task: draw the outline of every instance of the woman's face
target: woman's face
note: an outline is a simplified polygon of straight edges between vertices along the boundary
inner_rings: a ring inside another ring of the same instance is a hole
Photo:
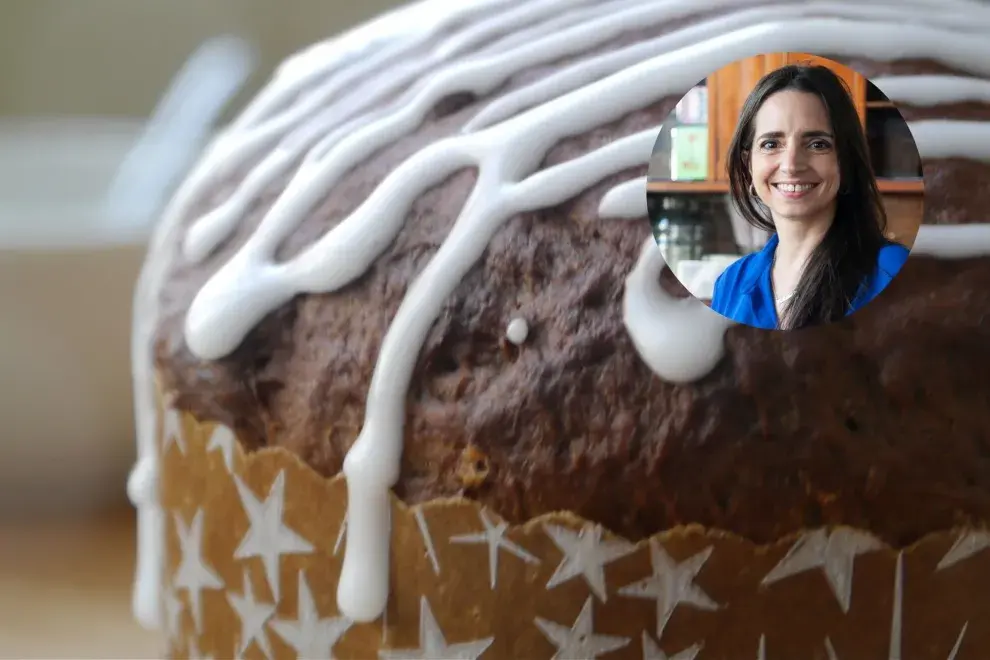
[[[757,195],[770,209],[775,222],[781,219],[799,220],[830,219],[834,216],[835,201],[840,184],[839,165],[831,123],[824,103],[814,94],[791,90],[773,93],[764,102],[754,117],[754,139],[751,149],[750,167]]]

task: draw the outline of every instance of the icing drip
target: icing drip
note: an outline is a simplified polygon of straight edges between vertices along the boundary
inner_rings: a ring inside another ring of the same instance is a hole
[[[372,94],[360,89],[353,97],[370,106],[428,71],[437,70],[414,89],[409,96],[394,103],[392,113],[382,113],[375,122],[364,116],[359,126],[343,125],[309,152],[286,190],[286,197],[296,196],[300,210],[277,222],[272,219],[275,209],[263,221],[258,233],[273,232],[265,249],[271,253],[309,209],[350,167],[417,127],[440,99],[458,92],[489,93],[520,70],[572,56],[602,44],[635,27],[642,27],[677,18],[694,11],[678,2],[646,6],[636,2],[633,7],[588,24],[579,24],[540,40],[529,39],[517,47],[481,57],[466,58],[443,67],[438,66],[495,31],[540,20],[552,4],[545,1],[526,6],[512,21],[498,21],[486,30],[476,30],[471,39],[459,39],[439,51],[443,57],[431,58],[393,74]],[[312,141],[323,130],[352,116],[334,104],[320,115],[315,129],[311,125],[304,136],[294,135],[257,167],[227,202],[197,221],[187,234],[184,255],[193,261],[203,259],[230,233],[261,191],[312,145]],[[357,75],[347,70],[329,82],[329,89],[314,93],[314,100],[289,111],[292,122],[306,117],[310,106],[322,104],[344,85],[353,81]],[[228,147],[246,154],[269,143],[270,126],[263,125]],[[650,52],[637,47],[619,63],[624,67],[640,61]],[[292,123],[284,117],[278,118],[283,123]],[[680,43],[691,42],[681,35]],[[586,76],[572,82],[587,81]],[[599,7],[591,16],[602,13]],[[326,157],[333,147],[332,159]],[[654,54],[663,50],[653,47]],[[686,90],[695,80],[682,87]]]
[[[659,284],[659,277],[666,264],[652,236],[644,243],[638,262],[627,278],[623,303],[623,319],[636,349],[640,356],[653,371],[666,380],[678,383],[690,382],[702,377],[717,365],[724,355],[724,331],[733,324],[729,319],[713,311],[694,297],[678,299],[665,292]]]
[[[925,120],[908,123],[920,154],[924,159],[957,157],[990,162],[990,122],[943,120]]]
[[[597,80],[651,57],[709,39],[716,38],[732,30],[754,25],[763,21],[771,21],[805,14],[809,7],[773,6],[748,9],[688,26],[656,38],[635,44],[568,66],[533,83],[496,99],[466,124],[463,130],[467,132],[480,129],[514,115],[526,108],[546,102],[587,84],[589,80]],[[841,13],[847,17],[867,20],[888,19],[896,16],[894,9],[883,7],[853,7],[831,3],[821,3],[810,6],[817,13]],[[723,2],[708,2],[708,9],[715,9],[722,4],[735,4]],[[704,71],[699,74],[699,80],[711,71]]]
[[[916,239],[911,251],[911,255],[926,255],[949,259],[958,259],[980,257],[990,255],[990,224],[970,224],[966,225],[922,225],[919,229]]]
[[[869,80],[893,102],[919,106],[930,106],[949,103],[974,102],[990,103],[990,80],[959,76],[937,75],[906,75],[902,76],[879,77]]]
[[[253,121],[233,128],[250,129],[246,134],[228,133],[218,145],[216,157],[210,160],[211,181],[271,144],[284,132],[289,133],[249,174],[228,200],[198,220],[187,233],[184,246],[184,256],[191,261],[200,261],[210,254],[233,230],[264,189],[287,171],[294,162],[305,156],[303,166],[317,162],[344,137],[391,110],[417,102],[416,98],[400,98],[384,109],[366,113],[352,120],[355,115],[376,107],[427,72],[468,51],[496,34],[541,20],[558,3],[545,0],[526,7],[524,11],[512,11],[449,38],[427,57],[389,69],[387,65],[402,57],[407,57],[437,31],[445,29],[460,15],[452,14],[414,41],[403,42],[363,59],[353,68],[346,68],[286,111],[259,125]],[[389,74],[382,80],[370,75],[383,66]],[[429,96],[418,101],[428,104],[424,113],[439,99]],[[381,147],[386,141],[368,143],[369,152]],[[285,91],[298,91],[299,83],[294,79]],[[250,114],[259,120],[266,117],[262,110]],[[312,81],[316,74],[307,72],[301,80]],[[370,83],[356,83],[370,77]],[[352,87],[349,93],[339,94]]]
[[[518,317],[511,320],[506,329],[506,338],[512,343],[516,345],[520,345],[525,342],[529,332],[529,327],[525,319]]]
[[[386,196],[399,195],[394,206],[407,208],[413,197],[469,163],[466,152],[483,146],[506,162],[527,157],[535,161],[559,138],[589,129],[689,87],[711,70],[759,50],[807,50],[859,52],[878,58],[894,46],[892,33],[874,34],[873,26],[836,19],[814,18],[787,23],[773,22],[747,27],[646,60],[480,132],[453,137],[430,146],[401,165],[358,210],[296,259],[276,266],[271,261],[276,248],[342,174],[383,145],[415,128],[436,101],[455,90],[481,91],[508,77],[514,71],[588,46],[565,32],[566,39],[551,39],[493,59],[469,60],[447,67],[428,80],[413,102],[348,136],[318,163],[304,164],[244,247],[209,281],[194,301],[187,320],[187,340],[194,353],[203,358],[217,358],[230,352],[265,314],[300,293],[333,291],[357,277],[393,239],[403,220],[376,223],[373,233],[365,230]],[[914,31],[914,54],[939,56],[959,66],[965,65],[961,44],[976,48],[975,37],[947,34],[933,27],[902,26],[899,32]],[[492,138],[517,126],[524,127],[529,139],[509,145]],[[462,154],[463,160],[428,169],[438,153],[447,147]],[[620,14],[602,22],[624,27],[630,16]],[[587,40],[621,31],[618,26],[606,31],[600,26]],[[939,124],[938,129],[955,135],[954,122]],[[850,41],[836,40],[832,33],[845,30]],[[956,146],[974,148],[974,140]],[[358,256],[345,260],[344,251]],[[395,182],[398,174],[406,185]],[[523,169],[534,164],[518,163]],[[553,125],[557,131],[542,130]]]
[[[470,3],[455,10],[425,2],[394,13],[365,30],[311,49],[284,65],[269,87],[202,159],[159,228],[138,294],[146,304],[135,312],[135,375],[143,456],[154,462],[152,335],[158,318],[153,303],[171,257],[163,247],[192,197],[273,145],[279,145],[255,167],[230,199],[194,224],[183,247],[190,258],[204,258],[228,236],[267,184],[296,167],[292,179],[249,240],[203,287],[190,308],[185,328],[188,346],[202,359],[229,354],[261,318],[299,293],[333,292],[361,275],[394,239],[416,197],[464,167],[478,167],[478,180],[446,241],[410,287],[384,339],[368,395],[364,428],[344,461],[348,487],[348,533],[338,596],[340,611],[354,621],[367,621],[380,616],[388,596],[389,490],[399,476],[406,389],[421,346],[444,301],[479,258],[500,226],[513,215],[562,203],[611,175],[646,165],[656,136],[656,128],[614,141],[586,155],[540,172],[534,172],[551,146],[569,136],[583,133],[688,89],[715,69],[746,56],[773,51],[819,52],[876,59],[931,58],[957,69],[990,76],[990,48],[984,38],[990,14],[960,0],[968,16],[953,19],[939,1],[903,0],[867,7],[844,3],[778,3],[682,28],[656,39],[586,59],[491,103],[459,134],[427,146],[396,168],[351,215],[294,259],[274,264],[274,250],[342,176],[379,148],[415,129],[437,101],[456,92],[490,93],[518,72],[594,49],[628,29],[654,25],[693,13],[686,2],[614,2],[605,9],[562,0],[546,0],[517,7],[511,2]],[[665,263],[650,238],[626,283],[623,316],[639,355],[662,377],[681,383],[702,377],[721,359],[727,320],[693,299],[677,300],[661,291],[657,279]],[[924,157],[949,154],[988,158],[987,124],[928,121],[911,124]],[[615,186],[600,203],[603,217],[646,216],[641,178]],[[929,233],[924,227],[914,249],[950,257],[975,248],[965,233]],[[458,18],[510,5],[444,41],[438,49],[409,63],[409,57]],[[160,579],[162,526],[154,524],[159,548],[150,549],[140,583]],[[379,102],[418,80],[403,97],[390,106]],[[712,0],[707,8],[743,6],[743,0]],[[477,46],[480,56],[459,57]],[[156,474],[155,463],[137,472]]]
[[[537,173],[518,183],[512,181],[523,173],[524,161],[512,161],[496,152],[495,161],[482,162],[477,183],[444,244],[410,287],[384,339],[367,400],[365,425],[346,457],[343,470],[348,484],[348,532],[338,594],[340,611],[351,620],[366,621],[379,617],[388,597],[389,524],[388,492],[399,476],[406,391],[419,351],[409,351],[409,344],[421,345],[445,301],[472,265],[481,257],[493,235],[504,222],[517,213],[562,203],[607,175],[639,164],[655,138],[654,129],[620,139],[590,154]],[[490,143],[520,147],[519,140],[530,136],[527,123],[505,124]],[[379,210],[381,214],[392,213],[401,218],[408,211],[406,205],[392,204]],[[402,178],[401,168],[381,184],[384,189],[397,177]],[[383,225],[392,219],[379,217],[377,223]],[[439,147],[452,149],[453,145],[440,143]]]
[[[622,183],[610,189],[603,197],[599,205],[598,212],[600,218],[633,219],[642,219],[647,217],[647,199],[644,193],[647,182],[647,177],[641,177]]]

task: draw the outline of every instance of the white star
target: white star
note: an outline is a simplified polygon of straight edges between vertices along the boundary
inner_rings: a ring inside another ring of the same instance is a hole
[[[604,572],[605,565],[634,551],[633,545],[623,540],[601,540],[602,530],[600,526],[587,523],[578,533],[563,527],[545,524],[544,529],[558,547],[564,554],[564,558],[547,584],[547,590],[582,574],[592,592],[604,603],[607,599]]]
[[[963,626],[958,637],[956,642],[946,660],[955,660],[961,646],[967,630],[968,626],[968,620]]]
[[[829,637],[825,637],[825,649],[829,660],[839,660],[838,655]]]
[[[761,584],[767,585],[790,576],[821,567],[834,594],[843,612],[848,613],[851,601],[854,560],[856,556],[882,547],[879,541],[873,537],[860,532],[846,529],[838,529],[829,534],[826,530],[820,529],[803,535],[792,547],[787,554],[765,577]]]
[[[757,660],[766,660],[766,645],[765,634],[761,634],[758,649]]]
[[[696,656],[702,649],[702,645],[696,644],[672,656],[667,656],[649,634],[645,630],[642,634],[643,660],[695,660]]]
[[[218,450],[221,452],[224,462],[228,472],[233,473],[234,447],[236,439],[231,429],[225,425],[219,424],[214,428],[206,448],[207,452]]]
[[[245,511],[249,519],[250,527],[234,554],[235,559],[260,557],[264,565],[266,576],[276,602],[280,598],[279,575],[279,560],[282,554],[295,554],[312,552],[314,548],[309,542],[283,524],[285,472],[280,471],[263,503],[257,499],[249,487],[243,483],[237,475],[233,476]]]
[[[422,595],[421,600],[419,649],[393,650],[379,650],[379,657],[383,660],[475,660],[484,653],[493,641],[495,637],[448,645],[444,636],[431,610],[426,597]]]
[[[333,555],[336,556],[341,546],[346,533],[347,525],[347,517],[346,513],[345,513],[341,523],[335,543],[333,551]]]
[[[573,625],[569,627],[537,617],[534,622],[547,639],[557,647],[557,653],[553,656],[553,660],[559,659],[592,660],[602,654],[622,648],[629,643],[630,638],[610,635],[598,635],[593,633],[593,616],[592,609],[594,597],[589,595]]]
[[[538,564],[539,560],[533,555],[517,544],[503,537],[509,524],[502,520],[498,525],[494,525],[485,510],[480,510],[480,517],[485,530],[480,532],[455,536],[449,539],[453,543],[487,544],[490,576],[490,586],[494,591],[497,581],[498,557],[500,548],[528,563]]]
[[[651,538],[649,543],[652,569],[652,575],[637,582],[626,586],[619,590],[620,595],[656,600],[657,614],[657,624],[656,637],[661,640],[664,629],[676,606],[681,603],[709,611],[717,610],[720,606],[693,582],[712,552],[712,545],[680,563],[674,561],[655,538]]]
[[[178,642],[181,638],[181,615],[183,608],[183,604],[177,597],[173,588],[169,587],[164,590],[163,596],[165,612],[165,631],[167,639],[173,642]]]
[[[888,660],[902,660],[903,602],[904,581],[903,550],[897,556],[895,567],[895,573],[890,643],[888,655]],[[948,655],[947,660],[955,660],[964,638],[968,627],[968,620],[962,627],[955,644]],[[829,660],[835,660],[833,648]]]
[[[438,559],[431,535],[428,528],[422,508],[417,507],[414,512],[414,516],[421,533],[427,553],[436,576],[440,574],[440,568]]]
[[[162,447],[161,454],[165,456],[173,440],[182,455],[186,454],[186,444],[181,422],[179,411],[173,408],[170,408],[165,411],[163,422]]]
[[[272,622],[271,627],[290,645],[296,650],[299,658],[333,658],[333,647],[344,633],[350,628],[351,622],[344,617],[320,618],[309,586],[303,571],[299,571],[298,580],[298,603],[296,620],[279,619]]]
[[[888,660],[901,660],[902,626],[903,594],[903,551],[898,552],[895,567],[895,575],[892,613],[890,642]]]
[[[264,628],[266,623],[276,611],[276,605],[258,603],[255,599],[249,573],[246,567],[244,571],[243,595],[239,596],[228,591],[227,599],[239,618],[241,623],[240,641],[237,652],[238,656],[242,656],[253,640],[262,651],[267,659],[272,657],[272,650]]]
[[[987,548],[990,548],[990,532],[983,530],[974,530],[965,532],[960,535],[946,554],[939,562],[936,570],[941,570],[951,566],[961,561],[969,558]]]
[[[224,588],[222,580],[204,561],[202,555],[203,521],[204,509],[198,509],[193,518],[191,527],[187,527],[179,515],[174,513],[175,524],[181,549],[181,561],[173,581],[175,589],[186,589],[191,607],[193,619],[197,633],[202,633],[202,590],[207,589],[215,590]]]

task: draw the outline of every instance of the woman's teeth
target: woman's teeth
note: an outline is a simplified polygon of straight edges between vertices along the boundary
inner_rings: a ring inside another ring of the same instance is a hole
[[[795,193],[805,192],[813,188],[818,184],[774,184],[775,187],[784,192]]]

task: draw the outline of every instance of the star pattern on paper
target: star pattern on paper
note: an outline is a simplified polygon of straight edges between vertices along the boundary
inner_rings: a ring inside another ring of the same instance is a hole
[[[334,660],[333,647],[353,623],[345,617],[320,618],[311,589],[303,571],[300,570],[298,576],[298,602],[296,619],[276,619],[269,624],[297,653],[299,658],[327,658]]]
[[[990,547],[990,532],[983,530],[973,530],[961,533],[944,557],[938,563],[936,570],[942,570],[971,557]]]
[[[236,438],[232,430],[228,427],[219,423],[212,431],[210,438],[206,447],[206,451],[209,452],[216,450],[220,451],[228,472],[232,474],[234,469],[233,463]]]
[[[422,536],[425,547],[433,569],[436,575],[440,575],[440,569],[439,562],[435,547],[422,508],[416,508],[414,512],[414,516]]]
[[[237,475],[233,476],[244,509],[249,519],[250,526],[234,554],[235,559],[258,557],[262,560],[269,585],[276,602],[280,599],[279,570],[279,560],[283,554],[298,554],[314,552],[314,546],[283,523],[285,475],[284,469],[276,477],[264,502],[260,501],[251,490]]]
[[[347,517],[346,512],[340,526],[336,539],[333,550],[333,555],[336,556],[341,546],[345,536],[347,528]]]
[[[643,631],[642,636],[643,660],[694,660],[702,648],[702,644],[695,644],[671,656],[666,655],[649,633]]]
[[[482,509],[479,514],[484,527],[484,531],[450,537],[450,543],[477,544],[487,544],[491,590],[495,589],[497,582],[498,558],[500,548],[524,561],[533,564],[539,564],[539,560],[533,555],[517,544],[505,538],[505,534],[509,526],[504,520],[496,525],[491,520],[486,510]]]
[[[228,592],[227,597],[228,601],[237,614],[241,624],[241,631],[237,648],[237,653],[240,658],[253,641],[268,659],[273,657],[271,646],[264,627],[276,610],[275,604],[260,603],[255,599],[248,569],[244,568],[243,595],[238,595]]]
[[[202,554],[203,526],[204,509],[197,509],[191,524],[188,528],[179,514],[173,514],[181,552],[181,561],[173,579],[174,589],[186,589],[190,605],[196,632],[202,633],[202,593],[204,589],[217,590],[224,588],[224,583],[212,568],[205,563]]]
[[[890,642],[888,654],[888,660],[902,660],[903,616],[904,569],[903,564],[903,550],[897,556],[895,567],[895,576],[893,590],[893,604],[892,608]],[[964,639],[968,626],[968,620],[962,627],[955,644],[948,655],[946,660],[955,660]],[[833,648],[828,660],[839,660]]]
[[[453,644],[448,644],[433,614],[426,597],[421,595],[419,649],[379,650],[379,657],[383,660],[477,660],[488,648],[494,640],[494,637]]]
[[[558,648],[552,659],[574,659],[591,660],[603,654],[625,647],[629,642],[630,638],[611,635],[595,634],[593,630],[593,608],[594,597],[589,595],[575,621],[570,627],[538,617],[535,618],[535,624],[549,641]]]
[[[564,527],[546,524],[544,528],[547,534],[565,555],[545,587],[550,589],[579,575],[583,576],[591,591],[603,602],[607,601],[604,571],[605,565],[631,553],[636,547],[624,540],[602,540],[602,530],[600,526],[586,523],[578,533]]]
[[[185,455],[187,451],[186,443],[182,427],[179,411],[173,408],[169,408],[164,411],[162,438],[162,445],[161,454],[164,456],[173,442],[176,446],[181,454]]]
[[[163,590],[163,596],[165,616],[164,626],[167,639],[171,641],[176,641],[180,640],[182,636],[181,625],[181,616],[183,608],[183,604],[178,598],[173,588],[170,586]]]
[[[649,543],[652,571],[652,575],[620,589],[619,593],[624,596],[651,599],[656,600],[657,616],[656,638],[662,639],[664,629],[675,608],[680,604],[689,605],[701,610],[716,611],[720,606],[693,582],[712,553],[714,547],[710,546],[679,563],[672,559],[656,538],[651,538]]]
[[[895,568],[895,576],[893,590],[893,597],[889,651],[888,660],[901,660],[902,629],[903,623],[902,619],[903,603],[903,551],[897,553]]]
[[[963,625],[958,637],[957,638],[956,642],[951,650],[947,660],[956,660],[957,655],[962,645],[968,626],[968,621]]]
[[[838,529],[829,534],[824,528],[804,534],[791,548],[785,556],[767,575],[762,581],[762,585],[768,585],[785,578],[816,568],[821,568],[843,612],[847,614],[851,603],[854,559],[857,555],[882,548],[880,542],[876,539],[866,534],[847,529]]]

